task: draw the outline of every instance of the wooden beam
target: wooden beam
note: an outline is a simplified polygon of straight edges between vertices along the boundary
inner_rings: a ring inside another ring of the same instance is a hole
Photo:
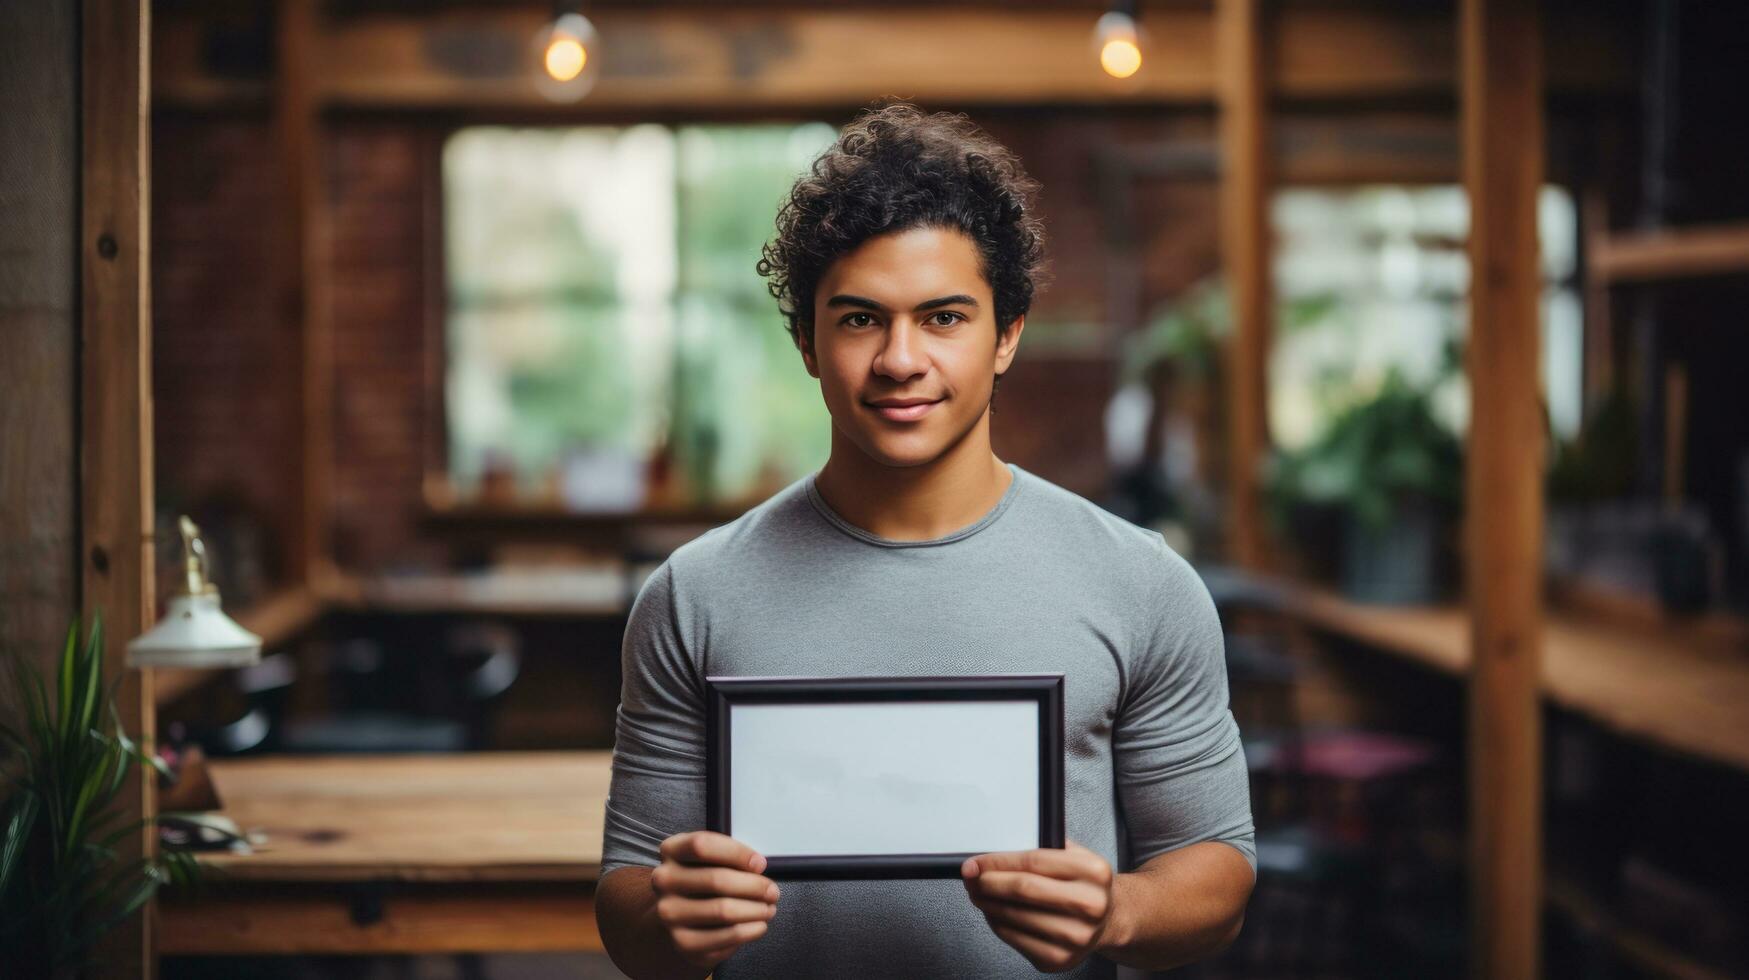
[[[1267,353],[1269,345],[1271,303],[1268,214],[1270,188],[1262,0],[1218,0],[1215,17],[1217,49],[1220,68],[1221,216],[1221,244],[1225,279],[1232,310],[1233,329],[1228,348],[1227,405],[1227,550],[1232,563],[1249,570],[1264,570],[1267,558],[1259,494],[1258,467],[1267,448]]]
[[[77,184],[70,162],[79,153],[78,6],[49,2],[15,2],[0,7],[0,130],[8,141],[0,163],[8,187],[0,228],[0,379],[0,650],[48,670],[57,657],[79,598],[78,379],[79,369],[78,271],[73,262],[80,234]],[[0,718],[22,717],[24,692],[13,689],[10,671],[0,683]]]
[[[321,123],[314,95],[318,65],[319,10],[316,0],[284,0],[278,4],[276,32],[278,76],[275,80],[275,123],[287,179],[283,201],[285,234],[278,258],[285,315],[300,327],[302,362],[302,479],[299,533],[294,550],[294,577],[305,585],[316,586],[331,573],[329,538],[332,456],[333,353],[329,312],[327,208],[324,193]]]
[[[1472,972],[1479,977],[1538,977],[1542,870],[1541,742],[1539,684],[1542,660],[1541,555],[1543,519],[1544,430],[1539,406],[1540,286],[1536,216],[1544,165],[1544,134],[1541,27],[1536,5],[1513,0],[1462,0],[1460,22],[1465,180],[1471,206],[1468,370],[1472,404],[1466,471],[1466,501],[1472,657],[1469,714]]]
[[[149,3],[145,0],[86,0],[82,8],[81,65],[81,280],[80,463],[82,558],[82,606],[87,621],[101,613],[105,629],[105,674],[122,677],[115,699],[122,726],[151,743],[155,723],[152,672],[125,667],[125,643],[148,627],[155,616],[150,304],[149,295]],[[153,931],[156,906],[149,902],[100,941],[101,977],[150,977],[155,974]],[[146,819],[155,814],[155,783],[136,766],[120,798],[122,821]],[[148,824],[116,846],[123,863],[156,852],[156,828]]]
[[[1089,44],[1098,9],[976,10],[950,6],[885,9],[831,6],[802,10],[759,6],[660,4],[623,5],[590,11],[603,40],[602,79],[579,106],[553,106],[530,84],[529,41],[551,12],[548,3],[338,17],[320,29],[313,95],[320,104],[361,108],[510,110],[568,117],[601,112],[836,110],[888,95],[959,106],[1071,103],[1154,105],[1215,102],[1218,93],[1213,20],[1206,9],[1150,5],[1141,15],[1148,42],[1144,68],[1121,83],[1100,71]],[[1449,103],[1457,75],[1451,20],[1440,8],[1287,6],[1278,11],[1271,94],[1285,99],[1350,101],[1424,99]],[[186,14],[165,25],[161,86],[169,103],[197,107],[258,102],[271,90],[262,80],[221,76],[201,66],[203,19]],[[1630,47],[1616,24],[1583,9],[1567,17],[1553,43],[1559,81],[1581,91],[1631,92]],[[847,53],[855,53],[855,70],[845,70]]]
[[[1673,230],[1601,236],[1593,245],[1588,258],[1588,273],[1599,283],[1668,280],[1712,275],[1749,273],[1749,222]]]

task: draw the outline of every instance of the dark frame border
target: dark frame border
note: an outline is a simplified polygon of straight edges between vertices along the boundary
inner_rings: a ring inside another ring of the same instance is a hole
[[[785,704],[1034,700],[1039,708],[1040,847],[1062,848],[1065,844],[1064,775],[1064,678],[1062,674],[996,674],[965,676],[894,677],[706,677],[706,829],[731,836],[729,786],[732,761],[728,750],[734,705]],[[784,880],[958,878],[962,863],[974,854],[966,853],[769,856],[766,876]]]

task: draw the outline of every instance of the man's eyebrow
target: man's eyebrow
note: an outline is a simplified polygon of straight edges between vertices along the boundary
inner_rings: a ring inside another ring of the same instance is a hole
[[[974,307],[979,305],[973,297],[963,294],[956,294],[926,301],[918,305],[912,312],[921,312],[949,305],[962,305]]]
[[[912,312],[921,312],[951,305],[962,305],[976,308],[980,305],[973,297],[963,294],[957,294],[927,300],[917,305]],[[848,294],[837,294],[827,301],[827,307],[844,306],[860,307],[880,312],[888,311],[883,305],[869,298]]]

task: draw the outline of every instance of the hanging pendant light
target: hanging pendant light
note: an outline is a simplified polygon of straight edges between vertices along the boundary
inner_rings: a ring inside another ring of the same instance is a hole
[[[600,42],[594,27],[575,6],[560,10],[553,20],[536,33],[532,46],[534,59],[533,78],[536,88],[549,100],[559,103],[577,102],[592,88],[599,74]]]
[[[213,668],[245,666],[260,661],[262,638],[242,628],[222,611],[218,589],[209,581],[206,552],[197,527],[186,515],[179,520],[184,550],[184,577],[178,593],[170,598],[165,614],[149,631],[127,643],[126,662],[129,667],[168,667]]]

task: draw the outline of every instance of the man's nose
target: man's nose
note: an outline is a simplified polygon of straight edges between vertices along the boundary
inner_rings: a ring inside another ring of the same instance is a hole
[[[927,370],[927,359],[920,334],[920,326],[906,319],[896,318],[885,334],[885,342],[876,359],[874,366],[875,370],[885,376],[901,381],[907,380]]]

